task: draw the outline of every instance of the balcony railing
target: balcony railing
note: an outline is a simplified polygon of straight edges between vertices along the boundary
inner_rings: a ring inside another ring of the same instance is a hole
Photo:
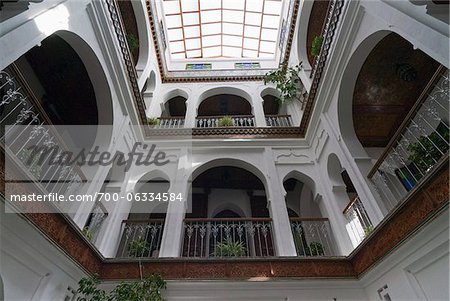
[[[336,254],[334,250],[335,249],[328,218],[290,218],[291,229],[298,257],[299,256],[332,256]]]
[[[267,126],[274,127],[291,127],[292,125],[293,124],[291,115],[266,115],[265,117]]]
[[[389,210],[393,208],[400,202],[425,178],[433,172],[433,167],[443,160],[448,157],[449,143],[449,100],[450,96],[449,89],[449,71],[441,66],[433,78],[388,144],[385,150],[368,175]]]
[[[355,246],[357,245],[367,236],[373,231],[373,225],[365,209],[363,204],[357,195],[347,206],[344,210],[343,213],[347,221],[347,230],[351,238],[352,242]]]
[[[56,146],[59,150],[56,157],[61,156],[63,152],[68,149],[64,141],[53,127],[50,119],[32,90],[25,79],[16,66],[13,64],[0,72],[0,124],[12,126],[10,127],[0,128],[0,141],[7,141],[8,145],[1,145],[24,166],[20,167],[27,171],[35,183],[38,183],[44,191],[62,194],[76,190],[84,181],[85,177],[80,168],[76,165],[68,166],[60,164],[56,165],[47,164],[50,159],[50,155],[45,156],[44,162],[38,162],[38,155],[31,159],[32,151],[28,148],[31,146],[51,148]]]
[[[236,115],[232,116],[214,116],[196,117],[196,128],[208,128],[227,127],[225,126],[232,127],[255,127],[256,123],[255,122],[255,117],[252,115]],[[221,119],[225,117],[230,117],[232,121],[232,125],[228,125],[224,126],[220,124]]]
[[[205,219],[184,219],[184,238],[182,254],[183,257],[255,257],[274,256],[274,247],[272,231],[272,222],[270,218],[217,218]]]
[[[116,257],[125,258],[133,257],[131,258],[154,258],[158,257],[161,244],[162,236],[164,225],[164,219],[153,219],[149,220],[124,220],[122,226],[123,228],[122,237]]]
[[[185,120],[185,118],[183,117],[160,117],[159,119],[158,117],[159,122],[158,124],[154,126],[154,128],[163,129],[171,129],[184,128]]]

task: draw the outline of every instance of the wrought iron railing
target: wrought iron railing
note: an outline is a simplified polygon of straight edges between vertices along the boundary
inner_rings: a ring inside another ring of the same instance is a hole
[[[272,231],[272,220],[269,218],[216,218],[208,219],[205,218],[201,219],[184,219],[184,239],[182,253],[182,257],[255,257],[274,256],[274,247]]]
[[[433,172],[433,167],[448,157],[449,143],[449,100],[450,96],[449,87],[450,78],[448,69],[440,67],[418,100],[388,144],[385,150],[371,170],[368,175],[388,210],[392,209],[398,204],[426,177]]]
[[[332,256],[336,254],[335,252],[334,241],[331,233],[331,229],[327,218],[290,218],[291,229],[298,257],[299,256]]]
[[[267,126],[274,127],[289,127],[293,124],[291,115],[265,115],[266,122]]]
[[[96,201],[90,213],[84,228],[83,229],[83,233],[91,242],[95,242],[99,234],[103,224],[108,215],[107,211],[103,204],[99,201]]]
[[[158,124],[154,126],[154,128],[163,129],[169,129],[184,128],[185,120],[185,118],[183,117],[160,117],[158,118],[159,122]]]
[[[22,164],[22,169],[27,170],[35,183],[39,183],[41,188],[48,192],[63,194],[76,190],[85,180],[85,176],[79,167],[75,165],[46,164],[50,159],[50,155],[46,155],[44,162],[39,162],[30,156],[34,155],[29,148],[31,146],[51,148],[55,147],[59,148],[55,158],[61,157],[64,151],[68,149],[64,141],[53,127],[50,119],[41,105],[38,99],[17,67],[13,64],[0,71],[0,124],[7,127],[0,127],[0,145],[4,148]],[[6,140],[8,145],[3,144]]]
[[[357,195],[346,207],[343,212],[344,215],[347,221],[346,229],[349,234],[352,242],[355,247],[367,236],[373,231],[373,225],[365,209],[363,204]]]
[[[255,122],[255,117],[252,115],[235,115],[231,116],[212,116],[196,117],[196,128],[207,128],[228,127],[255,127],[256,123]],[[221,125],[221,120],[228,117],[232,119],[232,124],[225,124]]]
[[[158,257],[161,243],[164,225],[164,219],[152,219],[148,220],[124,220],[122,225],[123,229],[122,233],[122,237],[117,254],[117,257],[122,258],[154,258]]]

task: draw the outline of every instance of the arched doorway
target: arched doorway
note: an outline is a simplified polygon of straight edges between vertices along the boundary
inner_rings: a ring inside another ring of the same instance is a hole
[[[137,182],[134,188],[134,197],[128,218],[124,223],[122,236],[117,255],[119,257],[158,257],[162,239],[165,219],[168,206],[168,193],[170,186],[167,175],[158,171],[153,171],[142,176]]]
[[[216,127],[227,126],[250,127],[255,127],[255,119],[252,112],[252,107],[249,101],[249,96],[245,97],[247,93],[231,93],[235,90],[231,90],[227,92],[226,88],[223,92],[219,89],[217,93],[211,92],[205,92],[205,94],[197,109],[197,116],[196,127]]]
[[[192,184],[192,206],[186,214],[185,225],[185,233],[182,254],[186,257],[228,257],[245,256],[250,257],[273,256],[274,252],[271,226],[264,183],[254,174],[244,168],[232,166],[221,165],[208,168],[194,177]]]
[[[76,153],[83,149],[89,151],[93,145],[108,147],[111,140],[112,131],[111,127],[100,129],[99,125],[113,125],[113,108],[109,86],[102,67],[95,53],[83,39],[72,32],[58,31],[41,42],[40,46],[33,47],[1,72],[0,94],[3,98],[0,107],[0,124],[20,126],[12,127],[5,131],[1,130],[0,138],[13,137],[8,147],[48,192],[66,193],[76,191],[86,177],[88,168],[73,166],[69,169],[61,165],[37,164],[26,163],[31,155],[30,147],[56,147],[61,151],[72,151]],[[75,213],[76,206],[66,205],[62,210],[68,213]],[[79,126],[83,126],[85,130],[80,130]]]
[[[291,229],[298,257],[299,256],[327,256],[334,255],[334,241],[331,235],[331,229],[327,218],[323,216],[319,207],[314,198],[313,187],[303,179],[307,176],[300,177],[296,177],[296,173],[292,173],[284,179],[283,184],[286,194],[285,199],[291,226]]]
[[[447,152],[449,148],[448,137],[449,129],[448,116],[449,112],[448,101],[442,92],[448,80],[448,71],[437,62],[396,33],[382,31],[369,36],[356,50],[345,70],[339,95],[338,114],[342,137],[353,157],[367,157],[371,160],[359,160],[357,164],[360,172],[378,188],[372,192],[381,200],[380,206],[392,210]],[[351,104],[347,99],[352,99]]]

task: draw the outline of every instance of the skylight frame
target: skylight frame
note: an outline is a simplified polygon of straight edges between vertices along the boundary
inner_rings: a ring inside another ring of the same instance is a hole
[[[280,31],[282,25],[285,0],[243,0],[240,8],[230,8],[230,3],[235,4],[240,2],[229,2],[224,6],[224,0],[162,0],[162,6],[168,45],[169,55],[173,61],[184,60],[190,61],[215,59],[228,60],[272,60],[277,56]],[[272,39],[263,38],[263,32],[272,30],[276,32]],[[228,30],[230,26],[242,29],[240,33],[233,33]],[[238,17],[235,22],[231,19],[231,14],[235,15],[241,13],[241,23]],[[261,16],[253,22],[248,22],[247,18],[257,15]],[[274,3],[278,3],[278,9],[277,13],[272,12]],[[194,5],[195,9],[186,8],[186,2]],[[260,5],[259,9],[253,10],[250,4]],[[277,24],[272,26],[263,24],[272,19],[271,24]],[[196,41],[197,47],[193,48],[191,41]],[[269,12],[266,5],[272,5]],[[175,32],[179,38],[174,38]],[[211,31],[214,26],[216,31]],[[205,8],[205,4],[211,6]],[[172,10],[167,8],[173,6]]]

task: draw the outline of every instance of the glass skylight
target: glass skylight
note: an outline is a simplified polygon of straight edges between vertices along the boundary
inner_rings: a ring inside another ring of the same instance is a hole
[[[163,0],[163,11],[171,59],[224,58],[273,58],[276,52],[281,20],[283,0]]]

